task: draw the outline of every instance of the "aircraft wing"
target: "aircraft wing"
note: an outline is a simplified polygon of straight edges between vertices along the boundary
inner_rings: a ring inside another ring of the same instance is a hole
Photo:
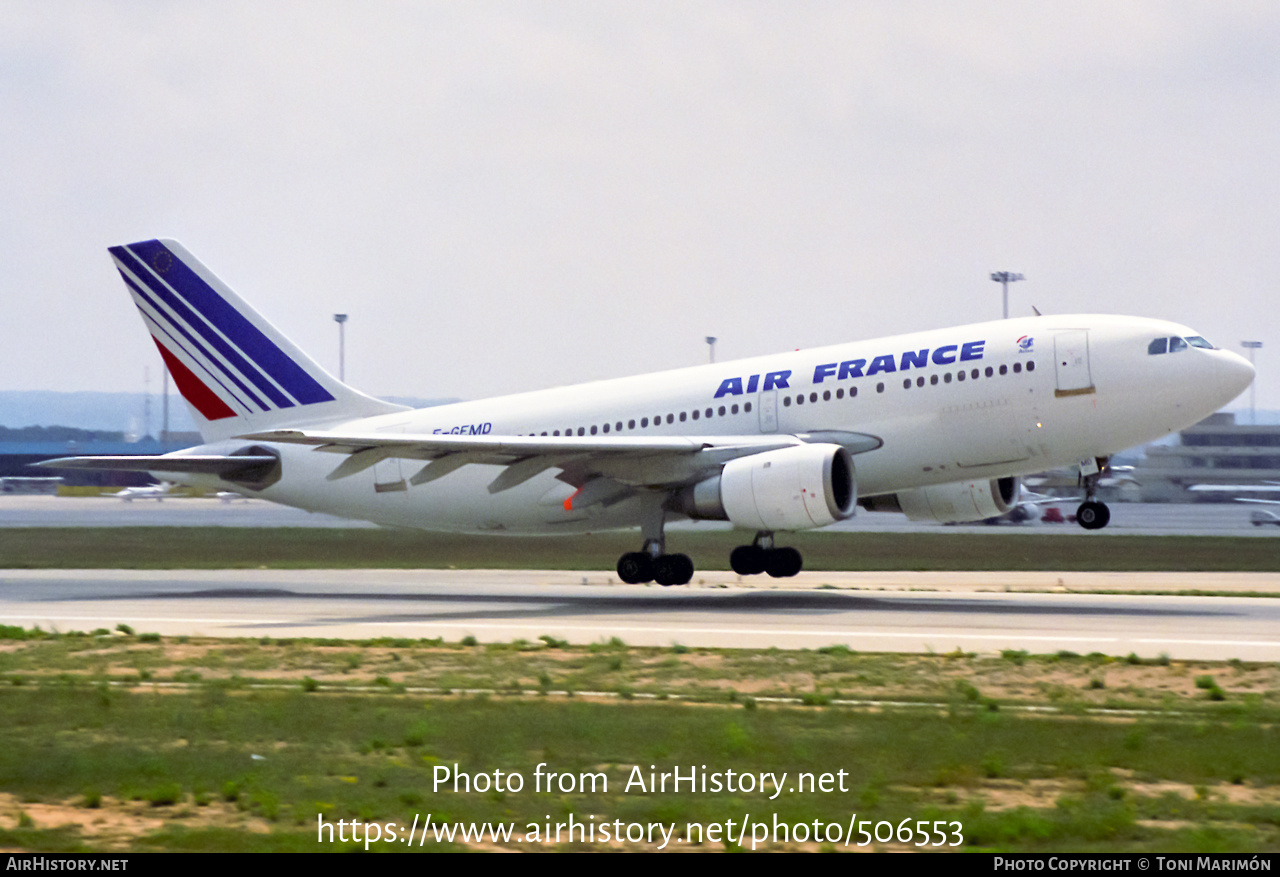
[[[1197,484],[1189,486],[1188,491],[1207,492],[1243,492],[1280,493],[1280,482],[1268,482],[1260,484]]]
[[[424,466],[408,480],[416,486],[444,476],[468,464],[480,463],[507,467],[488,487],[491,494],[512,488],[549,469],[560,469],[559,479],[578,487],[602,477],[627,487],[668,487],[690,483],[734,458],[805,443],[842,444],[852,455],[880,448],[882,441],[873,435],[839,431],[826,431],[796,435],[708,436],[479,436],[446,434],[356,433],[316,430],[282,429],[239,436],[244,440],[311,445],[318,451],[346,455],[326,478],[333,481],[358,473],[384,460],[394,458],[426,461]]]
[[[1280,493],[1280,482],[1270,481],[1265,481],[1260,484],[1197,484],[1189,486],[1188,491],[1209,492],[1256,493]],[[1270,499],[1235,496],[1235,501],[1244,503],[1267,504],[1280,505],[1280,499]]]

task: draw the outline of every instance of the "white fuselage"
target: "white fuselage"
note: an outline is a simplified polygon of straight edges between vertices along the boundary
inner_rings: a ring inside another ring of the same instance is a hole
[[[305,425],[358,433],[452,434],[622,437],[671,436],[791,435],[831,430],[878,437],[881,446],[854,456],[859,497],[892,493],[930,485],[1028,474],[1107,455],[1159,438],[1202,419],[1238,395],[1253,377],[1247,361],[1227,351],[1193,347],[1157,356],[1147,352],[1153,338],[1194,336],[1188,327],[1152,319],[1089,315],[1014,319],[925,332],[351,420],[311,422]],[[281,458],[281,479],[254,495],[293,506],[396,526],[463,532],[555,533],[637,525],[634,500],[570,511],[565,504],[576,488],[557,480],[554,467],[514,488],[493,493],[487,489],[502,467],[473,464],[419,486],[408,481],[423,463],[394,457],[348,477],[326,480],[343,458],[305,446],[271,445]],[[245,446],[232,440],[193,450],[207,452]],[[203,478],[207,486],[243,491],[240,486]],[[168,473],[170,480],[199,480]]]

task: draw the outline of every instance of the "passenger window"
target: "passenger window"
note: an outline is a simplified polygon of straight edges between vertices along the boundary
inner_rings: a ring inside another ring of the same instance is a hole
[[[743,409],[744,413],[750,413],[752,409],[752,404],[749,402],[745,402]],[[733,412],[736,414],[736,410]]]
[[[731,409],[731,414],[737,415],[738,411],[738,407],[735,403]],[[749,406],[749,402],[748,405]]]
[[[883,393],[886,386],[882,383],[877,383],[877,393]]]
[[[1148,349],[1148,354],[1151,355],[1163,354],[1167,352],[1168,338],[1157,338],[1150,342]]]
[[[1170,344],[1169,349],[1170,353],[1180,352],[1188,348],[1188,345],[1186,341],[1179,337],[1173,337],[1169,339]]]

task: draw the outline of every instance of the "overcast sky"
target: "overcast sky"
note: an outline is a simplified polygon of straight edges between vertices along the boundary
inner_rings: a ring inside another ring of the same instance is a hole
[[[1260,339],[1258,407],[1280,408],[1280,6],[1273,2],[600,2],[6,2],[0,41],[0,292],[6,307],[0,354],[0,389],[141,390],[145,368],[158,390],[160,361],[105,251],[109,245],[160,236],[177,238],[325,366],[337,372],[336,312],[347,312],[347,380],[374,395],[477,397],[701,363],[715,334],[719,360],[1000,317],[999,287],[987,275],[1003,268],[1027,275],[1010,290],[1012,313],[1108,312],[1163,317],[1190,325],[1221,347]]]

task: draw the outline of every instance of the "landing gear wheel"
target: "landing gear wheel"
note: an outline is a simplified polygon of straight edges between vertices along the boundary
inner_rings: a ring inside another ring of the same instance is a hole
[[[654,562],[646,552],[633,552],[622,555],[617,564],[617,574],[624,583],[631,584],[639,584],[651,581],[654,577]]]
[[[1104,503],[1092,500],[1087,500],[1078,507],[1076,515],[1077,521],[1081,527],[1087,530],[1094,530],[1103,528],[1108,524],[1110,517],[1109,507]]]
[[[730,565],[734,572],[743,576],[760,574],[765,571],[765,565],[766,551],[759,547],[754,545],[738,546],[731,552]]]
[[[799,551],[793,548],[786,547],[773,550],[767,553],[765,570],[771,577],[778,578],[795,576],[802,569],[803,563],[802,557]]]
[[[659,585],[666,586],[687,584],[692,578],[694,571],[694,566],[690,558],[683,554],[669,554],[660,556],[653,561],[653,578]]]

